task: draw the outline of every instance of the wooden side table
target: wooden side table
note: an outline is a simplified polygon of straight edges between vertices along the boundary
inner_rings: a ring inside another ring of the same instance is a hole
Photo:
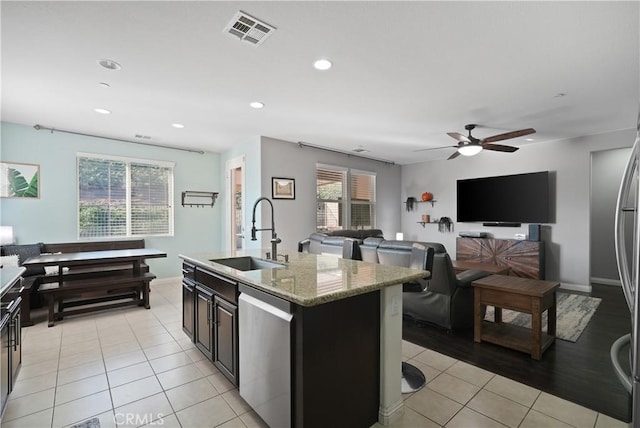
[[[499,275],[491,275],[472,282],[474,289],[474,342],[484,341],[496,344],[531,354],[532,359],[540,360],[543,352],[554,342],[556,331],[556,290],[561,286],[559,282],[539,280],[527,278]],[[502,323],[502,308],[530,314],[532,318],[532,325],[531,329],[510,324]],[[488,305],[495,307],[495,316],[494,323],[483,322],[484,309]],[[544,310],[548,311],[547,333],[542,333],[541,317]]]

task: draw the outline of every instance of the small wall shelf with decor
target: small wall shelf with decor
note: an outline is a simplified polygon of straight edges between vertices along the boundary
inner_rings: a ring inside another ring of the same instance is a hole
[[[430,203],[433,207],[435,203],[438,201],[432,199],[427,201],[421,200],[415,198],[409,197],[404,203],[406,206],[406,210],[409,211],[413,211],[415,207],[414,208],[414,204],[421,203]]]
[[[439,220],[434,220],[430,221],[418,221],[417,223],[422,225],[423,228],[425,228],[425,225],[428,224],[439,224]]]

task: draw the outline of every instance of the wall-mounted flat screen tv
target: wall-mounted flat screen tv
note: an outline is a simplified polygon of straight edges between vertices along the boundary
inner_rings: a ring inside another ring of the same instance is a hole
[[[457,180],[457,222],[464,222],[529,223],[547,223],[551,222],[549,198],[550,193],[549,184],[549,171],[540,172]]]

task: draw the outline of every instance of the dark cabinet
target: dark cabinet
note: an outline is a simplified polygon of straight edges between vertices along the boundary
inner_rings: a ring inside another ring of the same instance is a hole
[[[237,306],[238,298],[238,283],[231,279],[185,262],[183,266],[183,329],[192,339],[200,351],[215,364],[218,368],[234,385],[238,385],[238,310]]]
[[[22,301],[21,297],[14,297],[19,295],[22,290],[15,290],[17,291],[7,293],[2,302],[0,316],[1,353],[0,358],[0,416],[3,412],[5,407],[21,366],[21,337],[20,306]]]
[[[214,313],[214,363],[226,377],[230,379],[234,384],[237,383],[238,362],[237,358],[238,340],[238,329],[237,306],[226,301],[216,296],[214,299],[213,309]]]
[[[21,336],[21,311],[20,302],[17,302],[14,309],[11,313],[10,327],[9,332],[9,342],[10,348],[9,352],[11,355],[11,378],[12,390],[17,378],[18,372],[21,366],[22,349]]]
[[[182,284],[183,307],[182,314],[182,324],[183,330],[189,337],[191,341],[195,341],[194,335],[195,331],[194,327],[195,323],[195,283],[185,278]]]
[[[1,344],[0,367],[0,416],[3,412],[11,389],[11,376],[10,343],[10,314],[6,314],[0,321],[0,330],[1,336],[0,340]]]
[[[206,289],[196,286],[196,318],[195,341],[197,347],[206,355],[208,359],[213,360],[213,342],[212,313],[213,293]]]

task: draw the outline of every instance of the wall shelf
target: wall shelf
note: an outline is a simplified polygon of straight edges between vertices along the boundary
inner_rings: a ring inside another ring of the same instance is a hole
[[[217,192],[191,191],[182,191],[182,206],[199,207],[203,207],[208,206],[213,207],[215,203],[219,193]]]
[[[434,208],[434,204],[438,201],[437,200],[425,201],[420,200],[416,200],[412,203],[430,203]],[[405,201],[402,203],[407,204],[407,202]],[[413,209],[409,210],[412,211]]]
[[[431,221],[427,222],[419,221],[417,223],[422,225],[423,228],[425,228],[425,225],[428,224],[439,224],[439,221]]]

